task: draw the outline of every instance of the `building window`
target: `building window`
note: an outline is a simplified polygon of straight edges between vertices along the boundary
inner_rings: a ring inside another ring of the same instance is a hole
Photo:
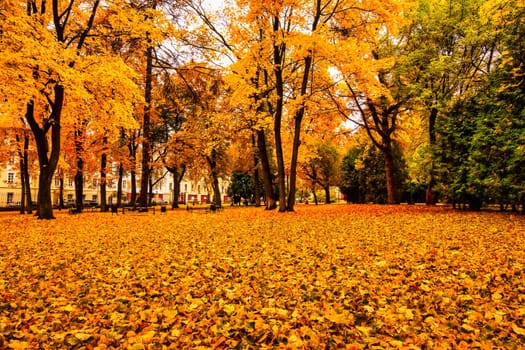
[[[55,177],[54,184],[55,182],[55,186],[58,186],[56,187],[60,186],[60,179],[59,177]]]
[[[169,191],[172,191],[173,189],[173,183],[170,182],[169,185]]]
[[[98,179],[93,179],[92,182],[93,187],[97,187],[98,185]]]
[[[68,178],[68,186],[71,187],[72,187],[74,183],[72,178]]]
[[[12,184],[14,183],[14,178],[15,174],[13,173],[8,173],[7,178],[7,183]]]
[[[10,192],[8,192],[7,195],[7,204],[13,204],[14,197],[14,193]]]
[[[187,182],[184,186],[184,192],[188,192],[188,185]]]

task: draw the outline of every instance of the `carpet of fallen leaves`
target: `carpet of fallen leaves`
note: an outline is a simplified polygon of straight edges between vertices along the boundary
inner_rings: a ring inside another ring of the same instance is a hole
[[[0,349],[100,349],[115,348],[138,349],[190,348],[243,349],[278,348],[330,349],[393,348],[521,348],[525,342],[525,217],[512,214],[455,212],[449,209],[406,206],[298,206],[296,212],[281,214],[254,208],[227,208],[223,212],[212,214],[171,211],[166,214],[152,213],[113,215],[105,213],[57,214],[57,220],[39,221],[33,217],[10,214],[0,214]]]

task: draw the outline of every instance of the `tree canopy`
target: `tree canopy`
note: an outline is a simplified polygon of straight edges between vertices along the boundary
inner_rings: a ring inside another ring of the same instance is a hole
[[[206,177],[220,201],[218,177],[229,178],[238,168],[250,175],[258,192],[261,181],[267,209],[293,212],[299,183],[314,182],[330,190],[342,169],[324,164],[333,153],[344,154],[352,147],[363,149],[368,142],[381,152],[387,203],[398,203],[402,192],[397,151],[406,161],[411,187],[427,186],[427,204],[438,200],[470,204],[475,209],[488,202],[522,208],[525,202],[523,173],[524,138],[523,111],[523,4],[520,0],[415,1],[364,1],[294,0],[284,2],[241,0],[214,6],[198,0],[170,2],[156,1],[93,0],[81,3],[63,1],[23,2],[4,0],[0,7],[0,93],[0,127],[27,142],[18,156],[38,158],[38,218],[53,218],[50,189],[51,179],[66,170],[77,177],[77,197],[81,197],[85,172],[97,171],[104,178],[113,164],[120,164],[119,179],[126,172],[131,174],[134,192],[138,176],[141,206],[147,203],[157,179],[169,171],[175,176]],[[318,169],[327,170],[321,178]]]

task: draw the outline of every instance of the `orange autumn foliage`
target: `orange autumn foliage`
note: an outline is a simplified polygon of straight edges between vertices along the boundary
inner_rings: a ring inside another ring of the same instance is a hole
[[[26,349],[77,348],[91,349],[118,348],[141,349],[166,348],[340,348],[357,349],[373,346],[385,348],[517,348],[525,342],[525,217],[505,214],[456,212],[446,208],[406,206],[302,205],[293,213],[280,214],[253,208],[229,208],[217,213],[173,211],[161,215],[149,213],[58,215],[55,221],[36,221],[32,218],[9,214],[0,214],[0,348]]]

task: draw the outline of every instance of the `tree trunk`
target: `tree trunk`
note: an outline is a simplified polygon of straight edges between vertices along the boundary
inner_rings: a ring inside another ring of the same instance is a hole
[[[25,195],[26,213],[31,214],[32,212],[32,205],[33,207],[32,200],[31,187],[29,171],[29,158],[28,154],[29,144],[29,136],[25,132],[24,139],[24,148],[23,155],[24,165],[22,175],[24,179],[25,187]]]
[[[142,156],[141,179],[139,202],[140,206],[146,207],[149,203],[148,197],[148,187],[150,175],[150,140],[151,134],[150,130],[151,126],[151,114],[152,92],[152,81],[153,59],[153,47],[148,47],[146,51],[146,65],[145,88],[145,104],[142,131],[143,129],[142,138]]]
[[[212,186],[214,195],[213,202],[217,208],[222,206],[222,202],[220,188],[218,178],[216,172],[213,172],[212,175]]]
[[[27,179],[26,174],[28,171],[27,159],[28,160],[27,154],[28,142],[28,138],[24,130],[24,144],[20,145],[21,140],[18,132],[16,135],[16,139],[18,147],[18,151],[20,171],[21,177],[20,175],[21,181],[21,195],[20,206],[19,210],[20,214],[25,214],[26,208],[28,209],[29,214],[31,210],[30,206],[32,202],[29,202],[29,207],[27,204],[27,199],[26,192],[28,187],[26,183]]]
[[[254,170],[253,174],[254,194],[254,200],[256,208],[261,206],[261,203],[260,196],[261,198],[259,186],[260,188],[259,179],[259,160],[257,152],[254,152]],[[254,130],[252,130],[251,138],[252,142],[252,147],[255,148],[257,147],[256,136]]]
[[[436,183],[435,178],[435,174],[434,163],[432,160],[431,165],[429,172],[429,179],[427,184],[426,195],[426,205],[436,205],[436,197],[433,189]],[[438,112],[437,108],[431,108],[429,119],[429,139],[431,150],[435,146],[436,142],[436,132],[435,127],[437,119]]]
[[[287,204],[286,211],[294,211],[296,188],[296,177],[297,169],[298,155],[300,143],[300,134],[301,128],[302,118],[304,114],[304,106],[299,109],[303,112],[298,112],[295,118],[294,136],[293,140],[292,151],[292,156],[290,164],[289,184],[288,193]]]
[[[179,203],[180,191],[180,185],[178,185],[178,167],[175,167],[176,171],[172,172],[173,184],[174,184],[172,198],[172,203],[171,208],[174,209],[179,208],[178,201]]]
[[[121,162],[119,165],[118,174],[117,193],[116,205],[118,209],[119,208],[122,207],[122,187],[124,171],[123,165]]]
[[[105,152],[101,154],[100,171],[100,207],[101,212],[107,212],[109,209],[107,205],[107,194],[106,190],[107,186],[107,155]]]
[[[212,149],[211,156],[206,156],[207,161],[210,168],[211,176],[212,180],[213,198],[213,203],[214,203],[216,207],[221,207],[222,203],[219,183],[216,165],[216,151]]]
[[[315,205],[318,205],[318,198],[316,193],[315,182],[313,182],[312,185],[312,194],[313,192],[314,201]]]
[[[286,193],[285,172],[284,157],[281,133],[281,128],[283,111],[284,95],[284,87],[282,67],[283,54],[284,48],[282,43],[276,42],[275,41],[273,49],[273,56],[275,83],[275,88],[277,97],[274,116],[274,135],[276,151],[277,167],[277,176],[279,200],[278,212],[285,212],[287,209]],[[275,33],[277,33],[279,29],[279,18],[274,18],[273,28]]]
[[[131,196],[129,205],[133,207],[136,207],[137,201],[136,202],[137,193],[136,176],[136,172],[134,168],[133,168],[130,173],[131,189]]]
[[[24,170],[25,166],[23,155],[20,155],[20,159],[19,164],[20,164],[21,182],[21,193],[20,210],[20,214],[25,214],[26,202],[26,187]]]
[[[64,209],[65,205],[64,204],[64,181],[63,174],[60,174],[59,179],[59,210]]]
[[[186,166],[182,164],[180,171],[178,166],[168,167],[167,165],[166,168],[173,176],[174,185],[173,189],[172,204],[172,209],[179,208],[179,203],[178,205],[180,194],[180,184],[185,174],[186,170]]]
[[[297,167],[300,142],[301,126],[305,111],[304,103],[296,112],[294,120],[294,134],[292,150],[292,156],[290,166],[290,171],[289,188],[287,208],[288,211],[294,211],[296,189]],[[311,54],[304,59],[304,69],[301,86],[300,95],[301,97],[306,96],[310,73],[313,60]],[[316,27],[316,21],[313,25],[313,31]]]
[[[136,163],[137,145],[135,144],[136,134],[135,132],[131,132],[130,139],[128,144],[128,148],[131,161],[130,179],[131,183],[131,196],[130,200],[129,205],[136,208],[136,196],[137,192],[136,183]],[[120,178],[122,179],[123,173],[123,165],[124,164],[120,163],[121,169],[118,170],[121,174]]]
[[[260,181],[259,170],[258,165],[256,166],[254,170],[253,178],[254,184],[254,203],[256,207],[260,207],[261,205],[260,183]]]
[[[323,187],[323,188],[325,192],[325,204],[329,204],[331,203],[330,192],[330,186],[328,185],[324,186]]]
[[[64,87],[58,84],[54,86],[54,100],[51,104],[51,113],[48,119],[44,123],[42,128],[35,119],[34,114],[34,102],[30,101],[27,105],[26,119],[33,133],[36,145],[38,155],[40,172],[39,177],[38,205],[37,214],[38,219],[55,219],[53,212],[51,190],[52,179],[57,166],[60,153],[60,147],[61,137],[60,133],[61,125],[60,119],[64,100]],[[51,151],[49,147],[47,132],[51,129]]]
[[[75,130],[75,148],[77,163],[76,171],[74,179],[75,187],[75,200],[76,208],[77,212],[81,213],[83,209],[84,191],[83,193],[84,175],[84,171],[83,148],[83,143],[82,139],[83,133],[81,130]]]
[[[383,149],[385,172],[386,177],[387,199],[387,204],[393,204],[397,203],[397,198],[395,184],[395,164],[391,146],[387,146]]]
[[[37,198],[38,204],[38,208],[37,215],[38,219],[55,219],[53,212],[52,204],[51,187],[53,174],[48,170],[50,168],[40,166],[39,189]]]
[[[148,198],[147,205],[151,205],[153,202],[154,201],[153,182],[150,177],[148,185]]]
[[[266,204],[266,210],[272,210],[276,208],[276,202],[274,197],[272,177],[268,154],[268,150],[267,150],[265,133],[263,129],[259,129],[255,132],[257,133],[257,138],[258,158],[259,158],[262,170],[263,184],[265,192]]]

